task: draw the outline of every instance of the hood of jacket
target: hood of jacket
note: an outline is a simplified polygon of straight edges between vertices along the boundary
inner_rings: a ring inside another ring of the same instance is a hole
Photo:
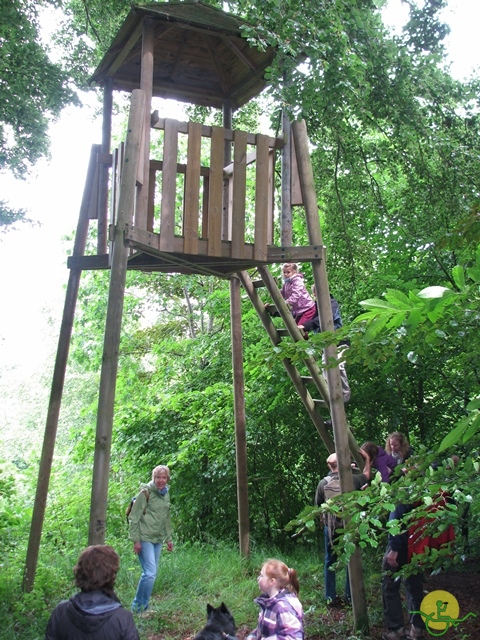
[[[72,597],[68,602],[67,611],[67,616],[75,627],[85,633],[93,633],[102,627],[111,617],[117,609],[121,607],[121,604],[115,596],[111,597],[100,591],[94,591],[92,592],[81,592]]]

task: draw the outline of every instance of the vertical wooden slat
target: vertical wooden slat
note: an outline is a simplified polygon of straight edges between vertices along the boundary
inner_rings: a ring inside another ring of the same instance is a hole
[[[153,232],[154,228],[154,212],[155,198],[156,176],[156,172],[155,168],[150,165],[148,187],[148,195],[147,218],[147,231]]]
[[[184,217],[183,234],[184,232],[184,252],[188,254],[196,255],[198,251],[199,204],[200,184],[201,140],[201,131],[202,127],[201,123],[188,122],[188,131],[187,162],[185,182]]]
[[[292,144],[291,135],[291,123],[285,109],[282,112],[282,126],[284,145],[281,151],[281,159],[282,157],[281,168],[282,175],[281,184],[281,216],[280,220],[281,228],[281,247],[288,247],[292,245],[292,223],[291,188],[291,157],[290,148]]]
[[[209,196],[208,221],[208,239],[207,252],[209,256],[221,256],[222,227],[223,205],[223,189],[224,143],[224,128],[220,127],[212,127],[210,159]]]
[[[266,260],[267,256],[268,220],[268,206],[269,202],[268,193],[269,161],[269,144],[268,137],[259,133],[256,137],[256,172],[255,195],[255,226],[254,249],[254,260]]]
[[[108,230],[107,226],[108,208],[108,192],[109,170],[107,164],[102,164],[99,168],[98,212],[97,216],[98,220],[97,249],[98,254],[106,254],[107,248]],[[111,139],[111,129],[113,102],[113,82],[112,78],[106,78],[104,87],[103,108],[102,139],[102,155],[104,158],[110,153]]]
[[[161,217],[160,230],[160,241],[159,245],[160,251],[171,251],[173,247],[175,224],[175,207],[176,185],[177,158],[178,150],[178,121],[170,119],[165,119],[164,151],[162,181]]]
[[[203,176],[202,209],[201,237],[201,238],[205,240],[208,238],[208,226],[209,204],[209,185],[210,181],[208,175]]]
[[[230,283],[231,334],[232,348],[232,361],[234,396],[235,441],[237,482],[237,495],[240,549],[242,556],[247,557],[250,552],[250,534],[248,496],[248,479],[247,456],[245,396],[243,357],[241,285],[237,277],[231,277]]]
[[[148,195],[149,197],[149,172],[150,138],[151,129],[150,125],[153,84],[154,54],[154,21],[150,19],[145,19],[143,25],[140,78],[140,89],[144,91],[145,95],[145,112],[137,178],[138,185],[136,197],[135,223],[141,230],[147,230]]]
[[[100,170],[102,165],[98,161],[98,153],[97,158],[95,169],[94,180],[93,184],[90,198],[89,202],[88,217],[90,219],[97,219],[98,215],[99,205],[99,177]]]
[[[275,169],[276,153],[274,149],[269,149],[269,165],[268,188],[268,221],[267,244],[272,246],[274,243],[274,220],[275,198]]]
[[[247,140],[247,133],[243,131],[234,130],[233,178],[232,226],[231,257],[235,259],[244,259],[245,228],[245,210],[246,188],[246,162]]]
[[[294,143],[291,146],[291,205],[303,205],[303,202],[301,190],[298,170],[298,166],[295,148]]]

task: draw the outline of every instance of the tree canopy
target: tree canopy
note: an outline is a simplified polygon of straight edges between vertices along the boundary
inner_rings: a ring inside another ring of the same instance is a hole
[[[325,468],[326,451],[282,371],[281,357],[301,358],[303,349],[319,353],[326,342],[349,337],[352,345],[345,355],[353,394],[346,415],[358,441],[371,440],[381,444],[389,432],[399,429],[407,434],[419,452],[447,455],[451,445],[468,458],[465,467],[470,474],[478,456],[479,334],[478,329],[479,157],[478,79],[460,83],[452,78],[444,64],[442,40],[447,30],[438,17],[444,1],[410,2],[411,17],[401,36],[391,36],[384,28],[378,8],[371,1],[266,1],[261,3],[229,2],[228,7],[256,27],[244,31],[253,46],[277,45],[280,55],[269,71],[275,123],[281,106],[307,121],[331,290],[340,302],[345,328],[335,336],[319,334],[293,347],[286,344],[273,351],[248,301],[242,302],[252,538],[261,543],[292,544],[284,526],[312,501],[315,487]],[[237,531],[228,284],[208,277],[129,273],[118,378],[112,464],[111,530],[123,534],[123,504],[160,460],[172,466],[172,491],[178,537],[183,540],[236,539]],[[72,346],[70,411],[63,427],[63,452],[69,463],[56,471],[53,515],[49,515],[49,536],[62,536],[61,501],[73,502],[70,474],[89,482],[94,441],[97,379],[101,356],[108,273],[90,272],[83,278]],[[100,59],[129,7],[129,3],[70,0],[65,6],[65,21],[59,39],[73,76],[82,85]],[[303,244],[307,236],[301,215],[294,216],[294,244]],[[68,509],[72,521],[81,523],[82,506],[76,501]],[[238,127],[255,112],[237,114]],[[425,296],[433,287],[442,287],[442,296]],[[47,100],[52,115],[60,103]],[[455,437],[444,439],[459,420]],[[30,37],[36,42],[35,19]],[[472,472],[469,488],[478,480]],[[382,495],[384,509],[391,499]]]

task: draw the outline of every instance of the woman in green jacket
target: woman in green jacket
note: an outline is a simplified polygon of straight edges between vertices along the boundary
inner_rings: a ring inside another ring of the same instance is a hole
[[[133,548],[139,559],[142,568],[142,572],[132,606],[133,612],[141,612],[147,609],[156,578],[163,543],[167,545],[167,551],[173,551],[170,511],[170,502],[168,482],[170,478],[170,469],[164,465],[159,465],[153,469],[151,482],[144,486],[136,498],[129,516],[129,538],[133,543]]]

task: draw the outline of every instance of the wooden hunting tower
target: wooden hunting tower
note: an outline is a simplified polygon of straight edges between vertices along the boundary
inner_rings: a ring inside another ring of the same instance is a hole
[[[230,279],[233,371],[240,536],[241,553],[249,553],[249,532],[240,291],[243,286],[274,346],[286,336],[296,341],[304,339],[282,297],[267,265],[286,261],[311,262],[318,296],[321,329],[333,330],[327,274],[305,124],[284,119],[281,138],[231,129],[232,112],[260,93],[266,85],[265,72],[277,53],[271,48],[261,51],[251,47],[242,35],[242,20],[201,2],[189,0],[134,5],[91,80],[104,89],[102,144],[93,146],[72,256],[68,260],[70,274],[50,398],[23,588],[33,587],[76,301],[82,270],[111,269],[98,409],[89,534],[89,544],[104,543],[115,389],[126,274],[127,269],[191,274],[201,273]],[[342,489],[351,490],[350,451],[359,460],[357,445],[347,426],[338,368],[329,368],[325,377],[314,358],[305,357],[306,377],[286,358],[283,365],[329,452],[337,450]],[[223,109],[223,127],[163,118],[151,112],[153,96]],[[128,131],[125,143],[111,151],[112,91],[132,92]],[[309,246],[292,246],[292,205],[303,203],[309,238]],[[256,290],[264,285],[285,324],[285,330],[276,327]],[[97,225],[98,245],[95,255],[84,255],[90,221]],[[326,428],[319,406],[333,418],[333,433]],[[280,189],[276,189],[274,177],[276,166],[282,177]],[[254,269],[260,280],[253,282],[247,270]],[[326,349],[328,358],[337,356],[333,346]],[[282,205],[277,213],[274,203],[280,200]]]

